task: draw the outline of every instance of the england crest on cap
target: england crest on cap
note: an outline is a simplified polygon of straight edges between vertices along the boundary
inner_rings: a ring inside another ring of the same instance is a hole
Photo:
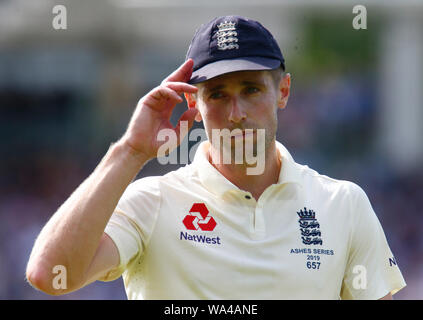
[[[217,38],[217,42],[218,50],[222,50],[239,49],[239,45],[237,43],[238,41],[236,27],[236,22],[224,21],[217,26],[218,28],[215,35]]]

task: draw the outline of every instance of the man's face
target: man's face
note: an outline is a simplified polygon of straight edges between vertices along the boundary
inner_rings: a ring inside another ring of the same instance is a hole
[[[200,111],[197,120],[202,120],[209,139],[213,146],[212,135],[212,130],[217,130],[227,129],[232,132],[235,129],[254,129],[252,136],[244,135],[232,137],[232,141],[239,139],[253,139],[255,143],[257,140],[257,129],[265,129],[265,150],[274,141],[277,128],[277,109],[285,107],[287,98],[289,94],[289,89],[290,79],[286,80],[289,75],[285,76],[278,85],[268,71],[244,71],[240,72],[235,72],[220,76],[197,85],[199,89],[195,98],[188,99],[189,105],[194,106]]]

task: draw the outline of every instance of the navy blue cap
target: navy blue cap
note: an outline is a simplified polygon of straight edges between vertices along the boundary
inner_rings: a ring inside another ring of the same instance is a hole
[[[244,17],[234,15],[228,16],[218,17],[207,23],[202,25],[196,32],[192,40],[186,56],[186,60],[190,58],[194,59],[193,73],[189,82],[193,84],[205,81],[220,75],[232,72],[252,70],[271,70],[280,67],[285,70],[284,58],[276,41],[270,32],[258,22]]]

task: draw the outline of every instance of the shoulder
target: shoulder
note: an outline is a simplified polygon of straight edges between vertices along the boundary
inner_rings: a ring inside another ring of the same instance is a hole
[[[182,167],[164,174],[160,176],[151,176],[143,177],[133,181],[127,188],[125,192],[126,193],[134,194],[138,193],[147,192],[160,193],[165,185],[172,185],[176,186],[184,184],[192,179],[194,174],[191,165],[187,165]]]
[[[124,196],[128,196],[133,195],[144,192],[155,192],[159,191],[160,176],[150,176],[148,177],[143,177],[136,180],[135,180],[129,184],[124,193]]]
[[[338,179],[322,174],[315,170],[310,168],[306,165],[295,163],[299,173],[301,184],[307,191],[315,193],[316,195],[329,196],[333,199],[343,200],[352,205],[358,201],[368,198],[363,188],[353,181]]]

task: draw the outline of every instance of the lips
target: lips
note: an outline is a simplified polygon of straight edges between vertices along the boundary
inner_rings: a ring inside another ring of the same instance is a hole
[[[246,138],[254,136],[254,135],[256,131],[253,129],[245,129],[241,131],[243,132],[236,133],[238,134],[233,134],[231,137],[235,139],[238,138]]]

